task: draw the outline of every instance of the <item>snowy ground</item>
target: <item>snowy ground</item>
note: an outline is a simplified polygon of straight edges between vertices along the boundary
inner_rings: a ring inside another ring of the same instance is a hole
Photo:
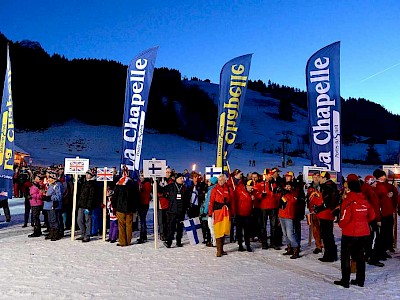
[[[100,236],[92,239],[89,243],[71,241],[70,236],[54,242],[38,238],[28,238],[31,228],[21,228],[22,223],[23,203],[22,199],[12,199],[10,201],[13,220],[11,224],[0,223],[0,241],[1,257],[0,272],[2,276],[0,283],[1,299],[246,299],[400,299],[400,275],[399,270],[400,254],[397,249],[392,259],[388,259],[383,268],[367,265],[365,288],[351,286],[348,290],[334,285],[332,281],[340,279],[340,262],[324,263],[317,261],[321,254],[313,255],[314,243],[308,247],[308,226],[303,222],[302,250],[300,259],[292,260],[282,255],[283,250],[262,250],[259,242],[252,243],[253,253],[237,252],[237,244],[229,243],[225,245],[228,255],[221,258],[215,256],[216,249],[201,245],[191,246],[185,234],[184,248],[165,248],[160,241],[156,250],[154,246],[154,240],[152,234],[148,243],[122,247],[102,241]],[[340,250],[340,230],[335,223],[335,236]],[[147,217],[152,231],[152,210]],[[134,232],[134,242],[139,232]],[[5,220],[2,214],[0,221]]]

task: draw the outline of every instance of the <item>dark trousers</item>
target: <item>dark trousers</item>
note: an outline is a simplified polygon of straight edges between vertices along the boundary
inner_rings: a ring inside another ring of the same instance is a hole
[[[181,214],[167,213],[168,235],[167,242],[170,246],[171,245],[174,238],[176,232],[176,241],[178,245],[179,243],[180,245],[183,234],[183,226],[184,214]]]
[[[393,248],[393,232],[394,220],[393,215],[388,215],[390,216],[381,217],[381,228],[382,246],[382,250],[384,253],[385,251]]]
[[[31,207],[32,213],[32,221],[34,228],[35,233],[41,233],[41,232],[40,213],[43,207],[42,205],[38,206],[33,206]]]
[[[203,237],[203,242],[206,243],[210,243],[212,242],[211,238],[211,234],[210,230],[208,226],[208,219],[204,220],[201,220],[201,224]]]
[[[139,215],[140,225],[140,238],[144,240],[147,240],[147,226],[146,222],[147,214],[149,209],[149,205],[147,205],[141,204],[139,207],[139,212],[138,210]]]
[[[250,217],[250,234],[252,238],[256,237],[260,238],[261,237],[260,233],[261,223],[260,224],[261,216],[261,209],[259,208],[253,208],[252,213]]]
[[[298,218],[294,218],[293,220],[294,230],[296,234],[297,244],[298,242],[299,247],[301,247],[301,220],[303,219]]]
[[[336,260],[337,258],[337,248],[335,243],[333,231],[334,221],[322,219],[320,219],[321,237],[323,241],[324,247],[324,258]]]
[[[243,239],[243,235],[244,237],[244,241],[246,246],[250,246],[250,227],[251,221],[250,216],[242,216],[236,215],[235,219],[236,221],[236,234],[237,240],[239,245],[242,245]]]
[[[380,255],[382,252],[382,241],[380,231],[380,229],[375,221],[373,221],[369,224],[371,229],[370,235],[366,244],[365,248],[366,254],[366,258],[368,258],[372,263],[377,262],[379,261]]]
[[[279,244],[279,239],[280,239],[278,231],[278,209],[261,209],[261,227],[260,231],[262,244],[263,246],[267,246],[267,223],[269,218],[270,224],[271,241],[270,243],[271,247],[280,245]]]
[[[65,225],[65,229],[69,230],[71,228],[72,224],[72,212],[73,208],[71,203],[63,203],[63,209],[62,207],[63,212]]]
[[[63,237],[64,235],[64,226],[63,213],[62,209],[58,209],[60,210],[56,210],[57,226],[57,230],[60,237]]]
[[[29,220],[29,216],[31,212],[31,207],[29,199],[26,197],[25,196],[24,207],[25,205],[24,216],[24,224],[28,224]],[[33,225],[33,218],[31,215],[31,222]]]
[[[10,222],[11,218],[10,210],[9,208],[8,199],[4,199],[6,200],[1,200],[0,203],[0,207],[2,207],[4,212],[5,218],[6,216],[6,221],[9,222]]]
[[[167,214],[167,210],[165,209],[159,209],[158,212],[159,230],[159,234],[160,232],[161,239],[166,239],[168,235],[168,227]]]
[[[368,242],[369,236],[359,237],[352,237],[343,235],[341,242],[341,262],[342,282],[349,283],[350,279],[351,269],[351,265],[350,258],[356,261],[357,270],[356,275],[356,280],[358,284],[364,284],[365,278],[365,271],[366,267],[365,262],[365,246]]]

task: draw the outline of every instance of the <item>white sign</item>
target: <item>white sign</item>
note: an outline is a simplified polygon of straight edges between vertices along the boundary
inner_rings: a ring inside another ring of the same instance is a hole
[[[210,179],[212,177],[217,177],[223,173],[222,171],[222,167],[215,167],[215,165],[210,166],[212,167],[206,167],[205,169],[205,173],[206,179]]]
[[[143,160],[143,173],[144,177],[148,178],[151,177],[165,177],[166,175],[166,160],[159,160],[154,159],[150,160]]]
[[[103,168],[97,168],[96,173],[96,180],[99,181],[113,181],[114,173],[114,168],[109,168],[105,167]]]
[[[73,174],[82,175],[86,173],[86,172],[89,168],[89,159],[73,158],[65,158],[65,168],[64,173],[67,174]]]

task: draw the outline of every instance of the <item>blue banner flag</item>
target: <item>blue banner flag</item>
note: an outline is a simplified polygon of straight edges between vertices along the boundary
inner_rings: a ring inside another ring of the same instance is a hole
[[[336,42],[321,49],[311,56],[307,63],[306,70],[307,96],[308,102],[309,126],[311,158],[311,165],[323,167],[333,171],[341,172],[341,109],[340,86],[340,42]]]
[[[123,139],[122,144],[121,165],[126,165],[132,175],[136,173],[140,170],[142,144],[143,142],[144,125],[147,107],[150,88],[154,71],[154,67],[158,49],[158,47],[153,47],[139,54],[133,59],[128,67],[126,83],[125,102],[122,132]]]
[[[222,68],[220,76],[219,96],[218,115],[217,142],[217,152],[216,167],[222,167],[224,172],[227,172],[226,163],[233,148],[238,131],[242,110],[244,103],[247,87],[248,77],[250,69],[252,54],[242,55],[227,62]]]
[[[11,63],[9,55],[9,47],[7,44],[7,65],[5,78],[2,98],[1,111],[1,126],[0,149],[0,201],[2,200],[11,199],[13,195],[13,181],[14,151],[14,130],[13,109],[13,105],[11,89]]]

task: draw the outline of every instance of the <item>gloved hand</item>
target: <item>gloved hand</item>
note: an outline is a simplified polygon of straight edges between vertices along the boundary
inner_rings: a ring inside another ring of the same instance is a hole
[[[323,204],[319,206],[315,205],[313,207],[315,213],[318,213],[322,211],[326,208],[325,204]]]
[[[85,215],[89,215],[90,212],[89,209],[84,209],[83,211]]]

